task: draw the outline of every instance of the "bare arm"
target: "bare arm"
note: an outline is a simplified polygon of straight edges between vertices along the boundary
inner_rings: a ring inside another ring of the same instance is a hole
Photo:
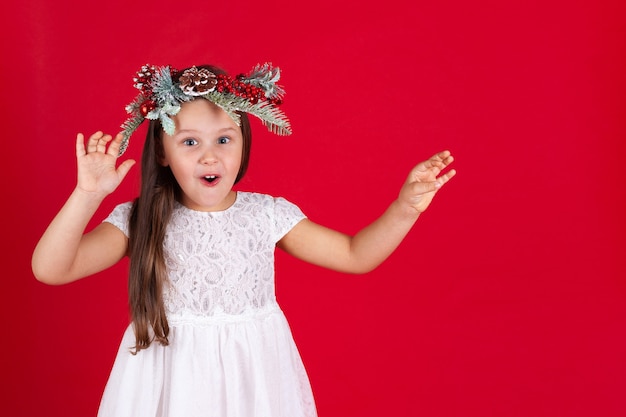
[[[127,253],[127,239],[121,231],[111,224],[103,223],[85,235],[85,228],[104,198],[117,188],[134,163],[131,159],[115,167],[121,136],[114,138],[99,131],[89,138],[86,150],[83,135],[78,134],[76,144],[76,150],[78,165],[78,179],[76,187],[63,207],[50,224],[37,244],[32,257],[32,268],[36,279],[49,284],[64,284],[98,272],[114,264]]]
[[[420,215],[429,205],[437,191],[457,173],[453,170],[441,175],[441,171],[453,162],[453,158],[448,151],[444,151],[417,165],[411,172],[398,197],[378,219],[360,231],[353,237],[316,224],[309,220],[304,220],[294,227],[278,244],[280,248],[298,258],[314,264],[342,272],[355,273],[363,273],[371,271],[383,262],[398,246],[412,227]]]

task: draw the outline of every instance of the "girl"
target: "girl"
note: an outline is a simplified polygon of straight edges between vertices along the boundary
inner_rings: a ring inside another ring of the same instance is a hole
[[[392,253],[439,190],[456,172],[441,173],[454,159],[446,150],[415,166],[397,197],[381,217],[352,237],[310,222],[296,206],[281,198],[232,190],[247,170],[251,140],[247,114],[254,114],[276,134],[291,134],[289,122],[279,108],[283,91],[277,84],[279,69],[266,65],[255,67],[248,76],[231,77],[213,66],[193,67],[180,72],[167,67],[144,66],[134,80],[140,93],[127,109],[131,115],[116,138],[97,131],[86,142],[82,134],[77,134],[76,149],[78,172],[77,186],[45,232],[34,251],[32,265],[36,279],[49,284],[68,283],[106,269],[126,256],[130,256],[129,295],[132,322],[124,336],[100,405],[99,416],[223,416],[308,417],[317,415],[309,382],[286,320],[275,300],[273,263],[275,246],[306,262],[349,273],[365,273],[375,268]],[[145,118],[150,119],[141,165],[141,193],[135,201],[118,205],[102,224],[85,234],[86,226],[105,197],[115,190],[130,170],[135,161],[117,162],[131,134]]]

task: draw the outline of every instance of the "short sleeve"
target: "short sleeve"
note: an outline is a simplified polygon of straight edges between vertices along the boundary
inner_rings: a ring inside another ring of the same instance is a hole
[[[109,215],[108,217],[103,220],[103,222],[107,222],[112,224],[122,231],[126,237],[129,237],[129,222],[130,214],[132,206],[132,202],[128,202],[117,205]]]
[[[274,200],[274,207],[273,216],[275,236],[274,237],[276,241],[280,240],[285,235],[298,223],[306,217],[299,207],[292,203],[281,197],[276,197]]]

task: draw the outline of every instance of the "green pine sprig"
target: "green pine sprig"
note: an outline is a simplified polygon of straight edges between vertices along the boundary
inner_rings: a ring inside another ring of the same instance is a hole
[[[277,84],[280,78],[280,69],[276,67],[275,69],[270,63],[265,63],[263,64],[257,64],[251,71],[249,75],[241,80],[244,82],[263,89],[267,98],[282,98],[285,92],[283,88]]]
[[[151,82],[152,92],[157,102],[159,107],[169,104],[174,105],[193,99],[194,98],[185,94],[174,82],[171,76],[171,72],[168,66],[160,67],[154,75]]]
[[[220,93],[216,91],[212,91],[202,97],[212,102],[227,112],[232,119],[240,126],[240,118],[236,111],[244,112],[253,115],[261,120],[264,125],[273,133],[285,136],[292,133],[289,121],[283,112],[266,101],[261,101],[254,104],[243,98],[232,94]]]
[[[129,139],[133,132],[140,126],[144,119],[144,117],[137,111],[121,125],[123,138],[120,146],[119,155],[123,154],[128,147]]]

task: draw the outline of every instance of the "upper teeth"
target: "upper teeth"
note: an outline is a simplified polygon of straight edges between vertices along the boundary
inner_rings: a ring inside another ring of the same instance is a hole
[[[216,177],[215,175],[211,175],[209,176],[205,176],[205,178],[210,179],[215,179]]]

